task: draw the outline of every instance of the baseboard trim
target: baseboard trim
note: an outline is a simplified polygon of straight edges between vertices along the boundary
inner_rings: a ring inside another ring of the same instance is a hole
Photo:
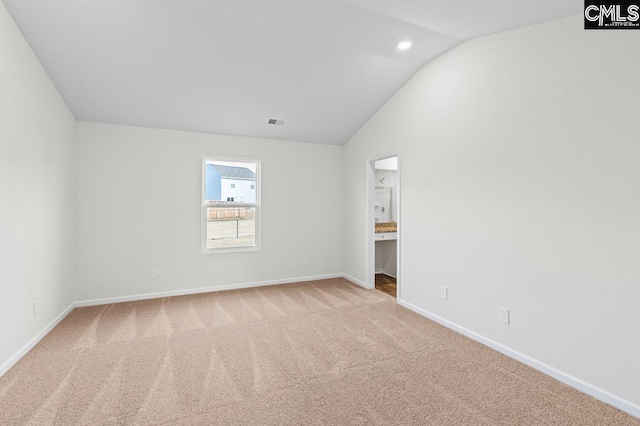
[[[60,322],[68,315],[75,306],[75,303],[73,303],[55,318],[52,322],[39,332],[25,345],[17,352],[0,366],[0,377],[2,376],[21,359],[55,327]]]
[[[75,307],[83,307],[119,303],[136,301],[160,298],[189,295],[221,291],[241,289],[266,286],[319,280],[343,277],[343,274],[328,274],[322,275],[293,278],[287,279],[273,280],[209,287],[172,291],[150,293],[116,297],[84,300],[75,303]]]
[[[367,289],[366,284],[363,282],[347,274],[341,274],[341,277],[344,278],[349,281],[353,282],[353,283],[366,289]]]
[[[491,348],[505,355],[546,374],[565,384],[640,419],[640,406],[600,388],[559,370],[558,369],[505,346],[459,325],[402,300],[398,300],[398,304],[414,312]]]

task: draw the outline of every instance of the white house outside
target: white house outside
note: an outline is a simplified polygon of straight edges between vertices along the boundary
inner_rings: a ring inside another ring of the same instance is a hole
[[[254,172],[245,167],[230,166],[214,164],[207,164],[206,171],[206,195],[207,201],[217,201],[241,203],[256,203],[256,192],[255,188],[256,178]]]

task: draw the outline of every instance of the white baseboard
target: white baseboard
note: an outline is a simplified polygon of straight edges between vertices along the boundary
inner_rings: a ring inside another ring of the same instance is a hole
[[[173,291],[159,292],[107,298],[85,300],[76,302],[74,306],[81,307],[92,306],[135,301],[176,296],[188,295],[212,292],[258,287],[265,286],[311,281],[343,277],[343,274],[329,274],[325,275],[321,275],[275,280],[236,284],[208,287]]]
[[[468,337],[505,355],[546,374],[565,384],[608,404],[613,406],[637,418],[640,418],[640,406],[584,381],[528,356],[505,346],[445,319],[420,308],[403,300],[398,300],[399,304],[409,309],[452,330]]]
[[[4,363],[0,367],[0,377],[2,376],[22,358],[60,322],[68,315],[75,306],[75,304],[73,303],[67,308],[35,336],[24,346]]]
[[[346,279],[349,281],[353,282],[353,283],[366,289],[367,289],[366,284],[363,282],[346,274],[341,274],[341,277]]]

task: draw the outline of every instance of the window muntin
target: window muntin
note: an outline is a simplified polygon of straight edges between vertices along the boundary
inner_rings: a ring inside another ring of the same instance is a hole
[[[259,215],[260,161],[253,159],[237,159],[208,157],[203,160],[203,241],[202,246],[203,252],[208,253],[224,251],[253,250],[259,249]]]

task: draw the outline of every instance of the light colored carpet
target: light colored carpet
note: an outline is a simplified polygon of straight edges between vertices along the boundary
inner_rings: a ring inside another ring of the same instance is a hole
[[[0,425],[401,425],[640,425],[640,421],[504,356],[398,306],[393,298],[375,290],[366,291],[341,279],[319,281],[76,309],[0,380]]]

